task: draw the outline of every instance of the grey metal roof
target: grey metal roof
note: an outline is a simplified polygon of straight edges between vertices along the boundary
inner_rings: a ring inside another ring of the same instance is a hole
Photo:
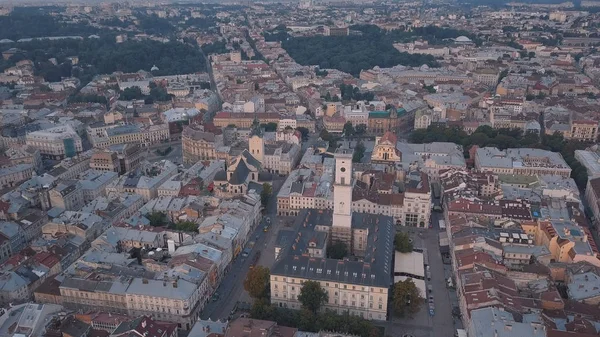
[[[333,259],[304,256],[306,245],[313,238],[324,240],[327,236],[325,231],[315,236],[315,226],[331,226],[333,221],[333,211],[303,210],[296,219],[295,225],[296,237],[302,238],[294,245],[290,246],[283,250],[271,271],[273,275],[340,282],[363,285],[383,287],[389,287],[392,283],[392,265],[393,241],[395,233],[393,219],[389,216],[361,213],[353,213],[352,218],[352,229],[357,230],[366,230],[368,233],[366,249],[358,261],[345,261]],[[280,244],[289,241],[289,235],[282,234]]]
[[[246,180],[250,171],[244,160],[239,160],[238,164],[233,172],[230,179],[229,178],[229,183],[236,185],[243,184]]]
[[[252,156],[248,150],[244,150],[241,154],[245,159],[245,160],[248,164],[257,168],[261,167],[261,163],[256,158]]]
[[[357,261],[347,261],[324,258],[314,258],[306,256],[299,256],[287,255],[278,260],[271,271],[271,275],[277,275],[314,280],[330,281],[351,284],[381,287],[389,287],[391,280],[389,273],[382,273],[382,270],[376,266],[368,263]]]

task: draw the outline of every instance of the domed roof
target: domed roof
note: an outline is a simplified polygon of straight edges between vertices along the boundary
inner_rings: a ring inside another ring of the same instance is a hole
[[[467,38],[469,37],[464,36],[460,36],[455,39],[456,42],[471,42],[471,39]]]

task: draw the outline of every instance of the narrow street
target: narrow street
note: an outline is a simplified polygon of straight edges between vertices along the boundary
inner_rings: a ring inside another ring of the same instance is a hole
[[[265,215],[261,221],[252,232],[248,239],[249,242],[254,241],[254,246],[248,257],[242,257],[241,253],[235,258],[217,290],[219,296],[218,300],[208,302],[201,314],[201,319],[223,320],[227,320],[234,309],[237,302],[250,302],[250,298],[244,289],[243,282],[253,260],[257,253],[261,255],[256,265],[262,265],[270,268],[274,260],[274,244],[281,224],[276,220],[277,200],[276,196],[283,182],[282,177],[276,177],[273,186],[273,195],[270,199],[267,205]],[[267,225],[266,216],[272,219],[269,230],[265,232],[263,228]]]

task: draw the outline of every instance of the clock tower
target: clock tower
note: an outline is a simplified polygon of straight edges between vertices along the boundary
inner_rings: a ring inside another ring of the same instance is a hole
[[[334,155],[335,163],[335,170],[334,174],[335,178],[334,187],[334,205],[332,231],[332,241],[341,241],[347,244],[348,248],[352,247],[352,231],[351,227],[352,219],[352,213],[351,209],[352,199],[352,150],[340,150]]]

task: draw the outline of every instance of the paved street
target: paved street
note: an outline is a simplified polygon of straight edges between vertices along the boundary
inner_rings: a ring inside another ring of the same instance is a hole
[[[439,231],[438,222],[442,215],[442,213],[432,212],[432,223],[435,227],[423,229],[417,228],[400,228],[399,230],[408,232],[413,240],[415,248],[421,248],[427,251],[428,260],[424,262],[430,266],[431,274],[431,281],[425,279],[426,285],[432,285],[434,298],[435,310],[433,317],[429,315],[429,308],[427,303],[427,299],[430,294],[421,294],[426,298],[425,303],[419,312],[411,317],[400,318],[392,316],[391,320],[381,325],[386,327],[386,335],[397,336],[411,335],[415,337],[453,337],[456,330],[452,313],[452,301],[456,301],[456,296],[450,296],[451,290],[447,288],[446,280],[451,274],[451,266],[443,264],[442,257],[439,248]]]
[[[233,261],[227,273],[221,282],[217,291],[220,296],[216,302],[209,301],[201,314],[202,319],[228,319],[237,302],[250,302],[250,298],[244,289],[243,284],[244,279],[256,254],[260,252],[261,256],[257,264],[265,266],[270,268],[274,261],[274,245],[277,233],[282,224],[275,218],[276,212],[276,195],[283,182],[284,177],[275,177],[273,184],[273,196],[268,203],[265,216],[272,219],[271,225],[268,231],[264,232],[263,230],[266,223],[264,219],[254,230],[247,240],[255,242],[254,246],[248,257],[242,257],[241,254]]]

